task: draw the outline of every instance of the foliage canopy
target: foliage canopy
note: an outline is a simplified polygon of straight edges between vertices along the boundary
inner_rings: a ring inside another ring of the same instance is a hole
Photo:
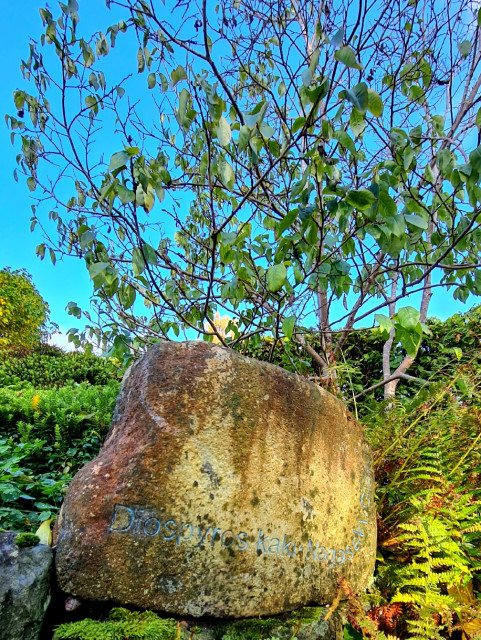
[[[154,339],[170,339],[185,331],[224,343],[258,339],[263,334],[293,338],[313,355],[305,333],[316,331],[321,338],[317,361],[330,378],[350,331],[374,312],[384,335],[383,368],[390,395],[418,352],[434,286],[449,288],[459,300],[481,292],[480,245],[481,147],[476,147],[481,118],[479,103],[481,49],[480,16],[468,0],[447,3],[379,0],[355,9],[351,2],[221,1],[214,7],[205,1],[171,3],[165,8],[148,0],[106,1],[119,20],[103,31],[81,34],[77,1],[69,0],[55,17],[48,8],[40,11],[45,30],[40,43],[32,42],[22,70],[31,87],[13,92],[18,116],[7,116],[14,140],[21,145],[18,167],[40,199],[31,222],[45,227],[47,240],[37,248],[39,256],[65,254],[83,258],[93,282],[101,332],[119,355]],[[396,368],[390,358],[393,343],[401,343],[406,357]],[[122,76],[106,62],[122,47]],[[215,313],[228,314],[233,320],[220,332],[215,325]],[[397,305],[413,292],[420,296],[419,307]],[[72,301],[69,311],[80,318],[81,309]],[[61,168],[52,176],[50,161]],[[110,147],[110,161],[104,158],[105,146]],[[94,333],[96,319],[88,315]]]

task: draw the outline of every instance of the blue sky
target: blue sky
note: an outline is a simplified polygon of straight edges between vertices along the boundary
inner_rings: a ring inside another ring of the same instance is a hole
[[[82,327],[81,323],[67,314],[65,307],[69,301],[74,300],[83,308],[87,308],[92,288],[88,273],[82,260],[73,259],[59,260],[54,267],[47,256],[42,262],[35,254],[36,246],[43,241],[41,231],[29,232],[32,200],[24,178],[20,178],[17,184],[13,178],[17,152],[10,142],[10,134],[3,117],[7,113],[15,115],[12,93],[15,89],[27,86],[19,69],[21,60],[28,57],[29,38],[39,39],[43,29],[38,9],[47,5],[35,0],[25,0],[25,2],[11,3],[0,22],[0,50],[2,62],[2,79],[0,87],[0,112],[2,116],[0,127],[0,141],[2,152],[0,158],[0,179],[3,195],[0,207],[0,268],[8,266],[14,269],[24,268],[32,275],[37,289],[50,306],[52,321],[58,324],[63,332],[74,326]],[[103,0],[81,0],[80,17],[83,24],[88,24],[90,29],[104,29],[114,21]],[[56,341],[66,345],[66,340],[57,335]],[[55,4],[51,2],[52,14],[58,14]]]
[[[0,160],[0,177],[3,194],[0,210],[0,269],[7,265],[13,269],[24,268],[31,273],[38,290],[51,307],[51,320],[57,323],[63,332],[73,326],[81,327],[81,323],[68,315],[65,308],[69,301],[74,300],[83,308],[87,307],[92,288],[87,271],[82,261],[77,259],[59,260],[54,267],[47,256],[43,262],[35,256],[35,248],[42,240],[41,231],[29,232],[32,200],[24,179],[20,178],[18,184],[13,179],[16,151],[10,142],[10,133],[2,118],[0,126],[1,153]],[[2,59],[2,81],[0,87],[0,111],[2,116],[7,113],[15,115],[12,97],[13,89],[26,87],[19,68],[21,58],[27,58],[29,38],[38,39],[43,30],[38,9],[46,4],[32,0],[25,0],[21,3],[11,3],[7,11],[3,12],[0,28],[0,51]],[[80,13],[81,25],[89,31],[103,30],[116,20],[106,8],[103,0],[80,0]],[[465,311],[477,302],[473,297],[465,304],[453,300],[450,293],[437,289],[430,305],[430,315],[443,319],[458,311]],[[57,14],[56,3],[50,2],[52,13]],[[65,340],[58,336],[57,341],[65,345]],[[132,66],[136,66],[135,51]]]

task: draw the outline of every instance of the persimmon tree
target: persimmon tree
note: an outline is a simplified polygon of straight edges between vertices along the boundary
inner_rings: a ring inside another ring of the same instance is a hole
[[[30,347],[39,342],[46,332],[46,325],[49,314],[49,307],[37,290],[30,275],[24,270],[13,271],[7,267],[0,271],[0,348],[21,347]]]
[[[440,287],[462,300],[481,293],[480,241],[481,149],[479,145],[481,66],[480,16],[469,0],[426,1],[313,2],[250,0],[161,3],[147,0],[108,0],[107,5],[122,18],[105,29],[84,34],[76,0],[67,1],[55,16],[46,8],[40,11],[45,30],[39,43],[32,41],[28,58],[21,63],[26,85],[13,93],[18,115],[6,116],[15,144],[20,145],[18,164],[37,200],[31,225],[43,225],[46,237],[36,252],[83,258],[93,281],[98,326],[88,310],[89,332],[99,332],[117,353],[128,353],[152,340],[177,338],[182,332],[233,344],[270,335],[288,351],[293,340],[314,357],[324,377],[336,386],[336,367],[349,332],[373,322],[385,336],[383,376],[387,396],[391,396],[411,365],[420,344],[433,290]],[[392,344],[401,342],[406,354],[402,362],[391,361]],[[215,325],[216,312],[233,319],[221,332]],[[114,49],[122,48],[122,66],[108,65]],[[313,351],[308,335],[320,335],[322,350]],[[72,301],[70,311],[79,317],[83,311]],[[73,340],[82,341],[86,334],[72,333]]]

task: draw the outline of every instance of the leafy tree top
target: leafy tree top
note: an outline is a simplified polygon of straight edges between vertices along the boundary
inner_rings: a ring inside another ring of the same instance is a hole
[[[40,43],[30,43],[30,55],[21,67],[32,89],[14,92],[17,115],[6,118],[21,147],[19,167],[40,199],[31,223],[45,225],[45,202],[52,203],[46,241],[38,247],[39,256],[65,254],[83,258],[93,281],[102,334],[119,354],[153,339],[172,338],[189,329],[220,342],[256,339],[264,333],[295,338],[309,351],[305,336],[315,327],[322,339],[318,363],[328,376],[352,327],[375,312],[388,344],[400,340],[407,354],[402,375],[419,348],[433,287],[451,288],[458,299],[481,293],[480,246],[481,152],[476,140],[481,121],[479,106],[481,46],[480,19],[467,0],[446,3],[378,0],[355,11],[349,2],[266,2],[262,0],[169,3],[165,8],[146,0],[108,1],[124,18],[102,31],[81,34],[77,1],[68,0],[56,18],[47,8],[40,11],[45,30]],[[121,77],[102,63],[121,39],[126,54]],[[119,143],[107,160],[98,138],[100,131],[114,133]],[[397,307],[398,303],[415,291],[421,295],[420,307]],[[146,76],[145,96],[127,77],[131,71]],[[233,320],[221,333],[215,326],[216,312]],[[391,376],[390,347],[386,350],[385,377]],[[70,311],[79,317],[82,311],[72,302]],[[54,176],[49,161],[63,168]],[[135,41],[135,60],[127,58]],[[98,331],[91,314],[90,333]]]
[[[49,307],[38,292],[32,281],[31,276],[24,270],[13,271],[7,267],[0,271],[0,348],[11,347],[28,347],[38,343],[44,333],[49,314]]]

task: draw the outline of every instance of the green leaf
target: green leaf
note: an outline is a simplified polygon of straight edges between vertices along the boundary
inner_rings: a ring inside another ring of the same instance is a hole
[[[262,122],[259,128],[261,134],[264,139],[268,140],[274,135],[275,131],[271,126],[266,123]]]
[[[333,135],[334,139],[338,140],[340,144],[354,155],[356,154],[356,148],[354,142],[347,132],[341,129],[341,130],[334,131]]]
[[[376,199],[375,195],[370,191],[366,189],[362,189],[360,190],[353,190],[349,191],[346,197],[346,202],[352,206],[359,210],[364,210],[368,208]]]
[[[470,153],[469,158],[470,163],[473,169],[474,169],[480,173],[481,173],[481,145],[474,150]]]
[[[88,69],[95,61],[95,55],[92,49],[88,43],[81,39],[80,42],[80,47],[82,51],[84,66]]]
[[[131,202],[135,199],[135,193],[131,190],[130,190],[123,185],[118,185],[117,188],[117,193],[122,204],[127,204]]]
[[[330,40],[330,44],[334,46],[335,47],[337,47],[341,45],[344,37],[344,29],[340,28],[334,35]]]
[[[273,265],[268,268],[266,277],[267,287],[268,290],[275,293],[281,289],[285,282],[287,277],[287,271],[285,265],[282,263]]]
[[[150,73],[148,76],[148,88],[151,89],[155,87],[156,83],[156,77],[155,73]]]
[[[188,78],[184,68],[183,67],[179,65],[176,69],[171,72],[172,85],[175,87],[177,83]]]
[[[184,88],[179,95],[179,109],[175,111],[175,116],[181,127],[184,134],[187,133],[197,113],[195,110],[189,108],[190,93]]]
[[[166,92],[168,89],[168,81],[166,76],[162,73],[160,73],[160,79],[162,91]]]
[[[217,128],[217,135],[219,142],[221,146],[226,147],[230,142],[232,138],[231,128],[228,122],[224,116],[221,116],[218,123]]]
[[[425,168],[424,175],[424,176],[428,182],[434,183],[434,175],[431,168],[430,164],[427,164]]]
[[[252,131],[247,125],[243,125],[239,132],[238,143],[238,147],[239,151],[244,151],[248,146]]]
[[[422,328],[421,330],[421,334],[417,331],[413,329],[411,330],[407,330],[396,328],[396,334],[395,339],[401,342],[402,347],[406,350],[407,354],[413,358],[415,357],[419,348],[421,341],[422,335]],[[418,324],[420,328],[420,324],[418,323]]]
[[[36,250],[36,255],[42,260],[43,260],[45,255],[46,246],[44,243],[40,243],[42,244],[37,245]]]
[[[379,327],[385,336],[386,340],[389,335],[393,327],[393,323],[389,317],[382,314],[375,314],[375,321],[379,322]]]
[[[438,153],[436,158],[436,162],[443,177],[448,177],[451,173],[453,169],[456,165],[456,158],[450,150],[446,149],[441,149]]]
[[[109,268],[109,263],[107,262],[97,262],[89,265],[88,268],[89,274],[91,279],[93,280],[100,275],[104,274],[108,266]]]
[[[381,117],[383,113],[383,103],[378,93],[372,89],[368,89],[367,105],[367,109],[373,116],[377,117]]]
[[[117,293],[119,301],[122,306],[124,310],[127,310],[134,304],[136,296],[136,289],[129,284],[125,285],[121,285]]]
[[[358,63],[356,59],[355,53],[349,46],[345,46],[338,50],[334,54],[334,58],[346,66],[350,68],[358,69],[362,69],[362,66]]]
[[[476,116],[476,120],[475,120],[477,128],[481,131],[481,108],[480,108],[477,113]]]
[[[403,214],[399,214],[394,216],[385,218],[384,223],[391,233],[397,238],[401,238],[405,232],[405,220]]]
[[[92,231],[88,230],[87,230],[80,235],[80,245],[82,249],[85,249],[94,239],[95,241],[95,235]]]
[[[361,113],[365,113],[367,109],[368,105],[368,90],[367,85],[363,82],[362,82],[349,89],[344,90],[339,93],[339,97],[349,100],[357,110]]]
[[[287,229],[291,226],[296,219],[298,214],[298,209],[294,208],[287,213],[284,217],[277,225],[277,233],[279,236]]]
[[[425,230],[429,229],[428,228],[428,222],[423,218],[419,215],[415,214],[404,214],[405,221],[409,224],[416,227]]]
[[[397,314],[397,320],[402,327],[409,330],[415,329],[419,323],[420,313],[418,310],[410,306],[400,308]]]
[[[379,191],[379,213],[384,217],[388,217],[395,216],[397,212],[397,207],[395,202],[391,196],[385,191]]]
[[[355,108],[353,108],[350,115],[350,127],[354,135],[358,138],[364,132],[366,124],[365,122],[364,115]]]
[[[143,243],[142,248],[143,254],[148,264],[153,264],[153,265],[157,264],[157,255],[153,247],[146,243]]]
[[[33,192],[36,188],[36,183],[34,178],[33,177],[29,177],[27,180],[27,185],[30,191]]]
[[[295,133],[299,130],[305,125],[306,119],[306,118],[302,116],[295,119],[293,123],[291,130],[291,133]]]
[[[434,129],[440,136],[444,136],[444,131],[445,121],[444,117],[440,115],[436,115],[432,116],[432,122]]]
[[[112,155],[108,169],[109,172],[111,172],[121,168],[122,167],[126,166],[130,156],[126,151],[121,151]]]
[[[312,80],[312,73],[309,67],[303,71],[301,76],[302,80],[303,86],[308,87]]]
[[[294,315],[283,319],[282,325],[282,329],[285,335],[288,339],[292,338],[293,331],[296,321],[296,316]]]
[[[463,58],[466,58],[470,53],[472,48],[472,44],[467,39],[457,45],[460,52]]]
[[[232,190],[234,186],[235,179],[235,175],[232,167],[228,161],[223,158],[219,158],[220,177],[223,183],[228,189]]]
[[[150,212],[155,204],[155,193],[153,188],[151,184],[147,184],[147,191],[145,191],[140,184],[137,187],[136,196],[136,200],[138,205],[143,207],[145,211]]]
[[[146,265],[141,251],[139,248],[135,247],[132,253],[132,262],[133,270],[136,276],[139,276],[144,270]]]
[[[142,73],[144,71],[145,67],[145,62],[143,50],[141,47],[139,47],[137,55],[138,69],[138,73]]]
[[[409,169],[414,158],[414,153],[413,149],[409,146],[406,146],[403,152],[403,167],[406,172]]]

